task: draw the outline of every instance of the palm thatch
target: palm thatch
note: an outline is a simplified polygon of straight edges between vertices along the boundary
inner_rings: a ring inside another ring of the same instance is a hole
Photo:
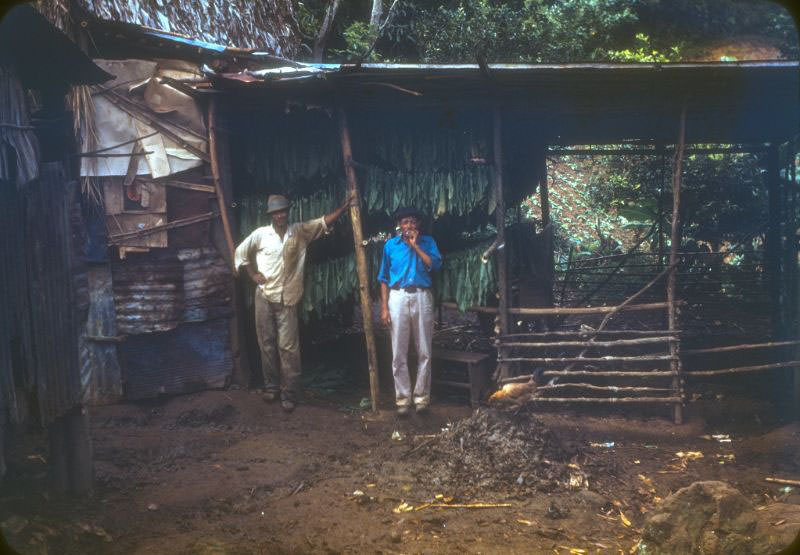
[[[141,25],[213,43],[236,47],[257,49],[273,54],[290,58],[296,55],[300,42],[300,34],[290,0],[192,0],[177,2],[165,2],[157,0],[75,0],[80,7],[102,19]],[[35,0],[34,6],[55,25],[74,39],[73,29],[77,22],[73,21],[70,12],[70,0]]]

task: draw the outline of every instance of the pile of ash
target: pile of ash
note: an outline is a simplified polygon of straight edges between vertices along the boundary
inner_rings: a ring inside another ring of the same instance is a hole
[[[580,454],[576,447],[563,442],[537,418],[526,412],[510,413],[494,409],[480,409],[467,418],[450,425],[441,432],[438,439],[420,457],[425,464],[416,475],[420,481],[433,488],[446,488],[461,495],[476,494],[486,488],[509,493],[525,494],[537,491],[553,491],[563,489],[584,487],[588,485],[587,475],[575,464],[571,464]]]

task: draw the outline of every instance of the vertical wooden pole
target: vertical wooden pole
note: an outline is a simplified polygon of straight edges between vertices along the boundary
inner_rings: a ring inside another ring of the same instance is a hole
[[[503,186],[503,159],[502,136],[502,114],[499,106],[495,105],[493,109],[493,145],[494,157],[493,170],[496,205],[495,210],[498,245],[503,245],[497,251],[497,260],[499,295],[498,312],[498,320],[499,336],[508,334],[509,326],[508,322],[509,290],[507,264],[507,253],[505,233],[505,202]],[[498,364],[497,375],[500,379],[509,378],[508,363],[502,362]],[[506,358],[507,348],[500,346],[498,350],[498,356],[502,359]]]
[[[667,277],[668,329],[673,332],[678,329],[678,319],[676,299],[677,270],[678,248],[681,240],[679,230],[681,182],[682,165],[685,146],[686,105],[684,102],[680,117],[678,142],[676,146],[672,179],[673,201],[670,243],[670,255],[669,262],[671,267]],[[679,343],[673,340],[669,344],[669,353],[672,358],[671,369],[673,373],[672,384],[673,396],[682,397],[683,386],[682,388],[681,364],[679,358]],[[675,424],[682,424],[683,420],[682,407],[682,402],[676,402],[673,406],[673,420]]]
[[[548,183],[547,166],[547,159],[546,155],[547,149],[546,144],[542,149],[538,172],[538,183],[542,215],[542,230],[544,234],[546,254],[546,262],[547,266],[545,270],[548,284],[547,299],[548,306],[553,306],[554,252],[553,229],[551,224]]]
[[[226,200],[224,191],[220,183],[220,172],[218,156],[218,150],[216,130],[217,110],[217,104],[216,99],[212,98],[209,100],[208,115],[208,142],[211,170],[213,179],[226,241],[228,246],[230,259],[229,262],[232,266],[232,269],[235,273],[234,260],[234,253],[235,249]]]
[[[366,253],[363,241],[362,219],[360,209],[360,204],[354,204],[350,206],[350,211],[359,284],[359,293],[367,352],[372,410],[377,413],[379,389],[377,370],[377,353],[373,328],[372,311],[372,305],[369,292],[369,277],[367,271]],[[346,175],[348,192],[354,194],[358,200],[360,197],[356,176],[353,164],[351,141],[346,114],[342,107],[337,108],[343,160]]]
[[[227,200],[233,195],[230,171],[230,149],[226,138],[220,141],[217,129],[219,114],[216,99],[210,98],[208,110],[208,140],[211,168],[227,251],[224,254],[235,274],[235,247],[232,220]],[[229,324],[230,347],[233,359],[233,369],[232,382],[243,388],[249,387],[251,372],[246,344],[243,340],[246,321],[241,280],[232,279],[231,309],[233,314]],[[216,234],[214,243],[220,248],[221,241]]]
[[[797,145],[794,137],[789,144],[789,160],[788,169],[789,181],[788,185],[789,191],[787,238],[787,272],[789,312],[790,316],[787,336],[791,339],[797,339],[800,334],[800,324],[798,320],[800,315],[800,284],[798,284],[798,243],[797,236],[798,224],[797,211],[798,205],[797,200],[798,192],[796,168]],[[794,416],[800,420],[800,368],[796,367],[793,370],[793,390]],[[791,349],[792,360],[797,360],[798,352],[798,347],[796,346]]]
[[[781,289],[780,238],[781,232],[780,211],[781,213],[779,174],[778,145],[773,143],[768,146],[767,157],[768,226],[766,241],[766,251],[771,311],[772,329],[773,338],[779,338],[781,334],[781,309],[780,305]]]

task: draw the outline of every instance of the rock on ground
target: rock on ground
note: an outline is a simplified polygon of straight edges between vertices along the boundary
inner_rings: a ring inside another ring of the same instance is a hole
[[[800,506],[784,504],[772,504],[758,511],[748,498],[727,483],[716,481],[705,481],[694,483],[675,492],[658,505],[646,522],[639,550],[640,555],[651,555],[681,553],[692,554],[772,554],[790,544],[800,529]]]

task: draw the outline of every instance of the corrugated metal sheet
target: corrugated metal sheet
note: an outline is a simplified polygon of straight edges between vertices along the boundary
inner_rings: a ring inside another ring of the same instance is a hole
[[[117,356],[117,345],[112,339],[117,337],[117,328],[110,266],[104,264],[89,266],[88,277],[90,288],[89,306],[86,331],[81,337],[80,349],[82,396],[84,402],[91,404],[105,404],[117,401],[122,398],[122,383],[121,372]]]
[[[24,91],[14,69],[5,65],[0,65],[0,123],[4,124],[0,128],[0,180],[9,182],[13,181],[19,188],[39,176],[39,146],[32,127],[30,126]]]
[[[183,249],[178,252],[178,259],[183,263],[183,274],[184,304],[183,320],[187,322],[196,322],[231,316],[232,279],[230,270],[225,261],[214,247],[204,247],[193,249]]]
[[[81,393],[78,354],[78,334],[85,322],[87,293],[85,260],[81,250],[84,246],[77,183],[68,182],[60,162],[41,165],[41,179],[31,183],[22,193],[10,190],[7,183],[3,183],[3,197],[0,201],[0,273],[3,305],[0,316],[0,402],[3,413],[12,423],[20,423],[32,414],[26,414],[26,401],[33,400],[32,407],[39,407],[38,422],[47,425],[79,403]]]
[[[798,61],[770,61],[766,62],[643,64],[489,64],[490,80],[477,65],[371,64],[354,65],[318,64],[291,69],[210,76],[215,88],[228,90],[240,108],[246,102],[263,108],[266,100],[279,105],[288,98],[318,104],[333,85],[352,113],[375,120],[386,117],[388,105],[392,115],[403,110],[470,108],[477,111],[495,101],[501,105],[509,123],[520,126],[525,133],[534,128],[540,141],[553,145],[620,143],[635,141],[659,141],[671,145],[677,135],[677,120],[687,97],[686,143],[731,143],[766,142],[793,136],[800,122]],[[319,79],[319,69],[327,72]]]
[[[184,305],[183,274],[182,265],[175,255],[169,252],[164,254],[150,253],[139,255],[131,255],[127,260],[117,260],[112,263],[113,292],[116,315],[117,329],[120,334],[137,334],[171,330],[178,326],[182,318]]]
[[[132,336],[119,346],[120,361],[124,370],[124,390],[127,399],[139,399],[155,397],[161,394],[176,394],[210,388],[224,387],[232,371],[233,364],[229,341],[229,320],[225,318],[198,323],[186,323],[169,332]]]

